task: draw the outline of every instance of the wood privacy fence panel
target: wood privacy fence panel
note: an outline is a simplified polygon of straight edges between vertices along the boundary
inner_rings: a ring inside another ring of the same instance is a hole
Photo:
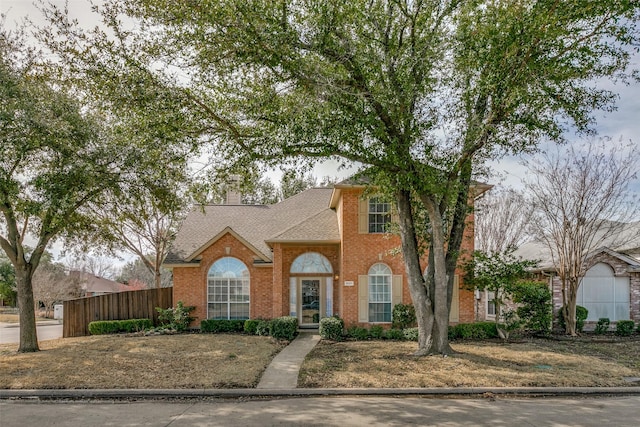
[[[89,336],[88,325],[91,321],[104,320],[122,320],[144,318],[150,318],[156,326],[158,319],[158,314],[155,307],[168,308],[173,306],[172,297],[172,287],[164,288],[122,292],[71,300],[63,302],[63,337]]]

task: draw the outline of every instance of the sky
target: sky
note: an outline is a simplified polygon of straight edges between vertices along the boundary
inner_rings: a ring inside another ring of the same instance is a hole
[[[615,141],[622,140],[626,142],[631,141],[636,144],[640,144],[640,83],[634,82],[629,85],[619,84],[615,85],[607,81],[599,82],[600,87],[613,90],[619,97],[616,103],[616,112],[594,112],[596,123],[595,128],[598,136],[606,136]],[[517,188],[521,187],[526,170],[521,164],[521,157],[508,156],[490,163],[491,168],[502,178],[496,177],[488,179],[490,184],[497,184],[501,183]],[[9,28],[15,27],[16,23],[24,17],[28,17],[37,24],[44,24],[44,20],[31,0],[0,0],[0,12],[6,15],[5,25]],[[69,0],[69,10],[72,16],[78,19],[81,25],[89,28],[99,24],[99,20],[91,12],[88,0]],[[338,162],[330,161],[316,166],[312,173],[320,179],[325,176],[344,178],[353,173],[354,169],[338,170]],[[640,70],[640,54],[636,51],[632,59],[632,67]],[[636,179],[631,186],[632,191],[640,193],[640,179]],[[268,174],[273,181],[279,182],[280,172],[273,171]],[[568,141],[576,141],[582,138],[570,132],[566,134]],[[53,0],[52,3],[64,5],[64,1],[58,0]],[[638,161],[640,170],[640,158]]]

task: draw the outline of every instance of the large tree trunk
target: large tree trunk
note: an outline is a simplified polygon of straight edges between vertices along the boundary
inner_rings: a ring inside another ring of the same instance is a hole
[[[434,312],[434,325],[433,330],[434,342],[429,354],[451,354],[453,351],[449,344],[448,337],[449,313],[449,282],[447,274],[446,261],[444,226],[443,219],[435,203],[428,203],[426,207],[428,213],[432,231],[432,244],[431,249],[433,253],[434,289],[434,296],[433,300]]]
[[[444,240],[440,249],[439,259],[440,265],[438,269],[435,259],[433,263],[436,267],[436,273],[435,280],[436,286],[430,287],[425,281],[419,262],[420,258],[411,205],[410,191],[400,190],[396,195],[400,225],[400,231],[405,268],[409,279],[409,288],[416,311],[419,332],[418,349],[414,354],[418,356],[433,354],[451,354],[452,350],[448,342],[448,326],[447,283],[445,269]],[[437,255],[438,249],[432,249]]]
[[[19,352],[34,352],[39,351],[36,326],[34,299],[32,283],[32,269],[27,265],[16,266],[16,285],[19,305],[20,337]]]

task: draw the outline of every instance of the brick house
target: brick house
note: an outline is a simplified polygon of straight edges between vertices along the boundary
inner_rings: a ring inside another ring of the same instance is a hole
[[[384,232],[391,219],[391,205],[376,196],[364,197],[366,186],[345,181],[332,188],[312,188],[273,205],[242,205],[238,196],[228,196],[225,205],[194,206],[182,225],[163,266],[173,270],[173,299],[195,307],[193,326],[198,326],[203,319],[214,318],[230,319],[271,318],[288,315],[297,317],[301,327],[316,327],[321,317],[338,315],[349,325],[390,324],[393,304],[411,302],[403,261],[397,250],[400,246],[400,237]],[[450,320],[453,323],[474,321],[474,293],[461,288],[461,270],[456,276]],[[473,226],[469,224],[463,244],[464,251],[473,251]],[[478,185],[479,191],[487,191],[488,186]]]
[[[621,232],[629,236],[622,245],[613,245],[614,249],[604,246],[594,250],[586,257],[585,265],[586,273],[582,280],[578,291],[577,304],[586,308],[588,312],[586,323],[587,328],[592,328],[600,318],[609,318],[612,323],[622,320],[632,320],[640,323],[640,222],[627,224]],[[562,306],[562,292],[561,283],[547,247],[539,242],[530,242],[519,248],[515,254],[524,258],[539,261],[538,276],[545,279],[552,290],[554,313],[558,312]]]

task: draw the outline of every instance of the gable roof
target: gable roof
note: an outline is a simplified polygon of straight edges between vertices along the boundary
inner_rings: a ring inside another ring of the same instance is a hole
[[[339,241],[336,212],[328,208],[332,189],[328,188],[311,188],[273,205],[198,205],[193,208],[184,221],[164,262],[165,265],[174,265],[195,263],[198,256],[206,249],[227,233],[231,234],[253,251],[264,262],[273,261],[269,242],[296,241],[309,241],[328,242]]]
[[[365,188],[371,186],[373,182],[372,178],[367,174],[367,170],[364,170],[349,177],[335,184],[334,187],[330,202],[330,208],[336,208],[342,189],[355,188]],[[474,199],[477,198],[485,192],[491,189],[494,186],[474,180],[472,180],[470,184],[470,192],[473,196]]]
[[[602,246],[592,251],[587,255],[587,259],[603,252],[619,259],[629,265],[629,271],[640,271],[640,258],[636,258],[640,251],[640,222],[631,222],[623,225],[620,229],[603,240]],[[539,264],[538,269],[548,271],[555,270],[551,254],[547,245],[538,241],[531,241],[520,246],[513,254],[528,260],[538,260]]]
[[[80,286],[86,293],[114,293],[126,290],[127,286],[121,283],[85,272],[81,271],[71,271],[69,274],[70,278],[80,281]]]

